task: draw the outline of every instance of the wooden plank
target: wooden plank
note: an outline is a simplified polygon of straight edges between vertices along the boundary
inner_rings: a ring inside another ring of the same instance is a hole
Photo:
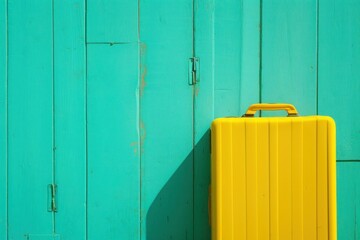
[[[0,160],[0,225],[0,239],[7,239],[7,173],[7,4],[4,0],[0,5],[0,71]]]
[[[260,101],[259,93],[260,93],[260,56],[260,14],[261,10],[260,5],[260,0],[242,0],[242,10],[241,31],[242,29],[241,40],[242,45],[241,50],[241,66],[237,71],[241,72],[240,93],[240,115],[244,114],[249,106]],[[232,13],[236,15],[239,13]],[[234,31],[236,31],[235,27]]]
[[[261,83],[261,101],[270,103],[285,102],[291,103],[295,105],[301,115],[317,114],[316,105],[317,94],[316,85],[316,71],[317,67],[316,56],[316,1],[288,0],[264,0],[262,7],[262,60]],[[264,115],[276,115],[275,113],[271,113],[265,112]]]
[[[90,42],[137,42],[138,37],[138,1],[116,0],[89,0],[87,3],[87,41]]]
[[[359,206],[360,204],[360,181],[359,177],[360,171],[360,161],[355,161],[353,162],[337,162],[337,210],[338,239],[359,239],[360,233],[360,229],[357,223],[359,222],[360,210]]]
[[[8,121],[8,177],[9,181],[8,198],[8,229],[9,239],[23,239],[25,234],[50,234],[53,230],[53,213],[47,211],[47,185],[53,181],[53,93],[53,56],[52,1],[41,0],[25,2],[8,0],[8,49]]]
[[[61,234],[62,239],[75,240],[86,239],[86,135],[85,76],[86,72],[85,53],[85,0],[63,0],[61,1],[54,1],[54,59],[55,114],[55,181],[58,186],[58,211],[56,214],[56,231]]]
[[[359,108],[360,102],[359,92],[360,90],[360,70],[358,66],[360,65],[360,48],[359,44],[360,38],[360,17],[359,13],[360,9],[360,2],[351,0],[342,1],[338,0],[332,0],[328,1],[320,1],[319,10],[319,114],[332,116],[336,122],[337,128],[337,160],[355,160],[360,159],[360,136],[359,138],[360,124],[359,120],[360,116]]]
[[[140,177],[139,173],[140,165],[138,142],[138,44],[131,44],[103,45],[105,44],[88,45],[87,65],[88,73],[87,109],[88,115],[88,207],[88,240],[103,239],[139,239],[140,235]]]
[[[216,1],[215,5],[214,38],[214,58],[213,62],[214,72],[214,113],[215,117],[232,116],[236,116],[240,115],[240,97],[241,75],[240,67],[241,65],[241,54],[242,45],[241,20],[242,7],[240,1],[232,0],[229,0],[220,2]]]
[[[194,105],[195,108],[194,123],[195,130],[194,135],[195,140],[194,155],[194,232],[194,239],[210,239],[211,231],[209,221],[209,212],[208,203],[210,179],[210,125],[214,117],[214,39],[214,23],[215,1],[194,0],[197,7],[194,11],[195,37],[195,56],[200,58],[200,82],[195,86]]]
[[[141,53],[140,108],[141,152],[141,225],[142,239],[193,239],[193,105],[193,87],[188,84],[188,63],[193,54],[193,0],[178,0],[168,4],[161,0],[147,1],[140,1],[140,35],[142,44]]]

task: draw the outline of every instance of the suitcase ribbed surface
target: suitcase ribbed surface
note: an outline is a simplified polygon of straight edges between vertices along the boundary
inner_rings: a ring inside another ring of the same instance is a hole
[[[289,240],[293,239],[310,240],[314,239],[321,240],[336,239],[336,214],[335,125],[332,119],[328,117],[313,116],[315,117],[284,117],[262,118],[224,118],[215,120],[212,126],[212,170],[211,203],[212,239],[223,240]]]

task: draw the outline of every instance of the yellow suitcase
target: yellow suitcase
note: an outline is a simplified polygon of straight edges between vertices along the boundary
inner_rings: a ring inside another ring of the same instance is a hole
[[[336,161],[335,138],[335,124],[332,118],[321,116],[297,116],[297,112],[293,105],[287,104],[255,104],[250,107],[245,115],[240,118],[233,117],[216,119],[211,125],[211,146],[212,150],[211,167],[211,214],[212,240],[335,240],[337,231],[336,224]],[[288,117],[254,117],[256,110],[284,110],[288,111]]]

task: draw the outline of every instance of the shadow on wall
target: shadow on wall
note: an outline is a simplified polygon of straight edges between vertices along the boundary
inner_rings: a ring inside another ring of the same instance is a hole
[[[203,185],[200,193],[196,192],[194,194],[194,186],[193,181],[194,177],[194,150],[190,152],[179,167],[161,190],[148,210],[146,222],[146,239],[151,240],[190,240],[194,239],[194,205],[194,195],[202,194],[207,196],[201,196],[202,201],[198,205],[200,204],[202,209],[207,212],[201,215],[207,218],[201,220],[208,222],[208,214],[207,215],[208,204],[207,199],[208,187],[210,176],[210,150],[209,146],[210,130],[208,130],[202,137],[195,147],[195,151],[207,149],[208,153],[206,154],[200,154],[201,157],[195,159],[197,161],[204,161],[200,164],[205,172],[200,175],[208,179],[201,179],[201,182],[207,182]],[[199,165],[198,162],[195,166]]]

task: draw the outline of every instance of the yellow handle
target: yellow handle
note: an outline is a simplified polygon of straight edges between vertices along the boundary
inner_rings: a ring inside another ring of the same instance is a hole
[[[267,110],[271,111],[278,110],[283,110],[287,111],[289,117],[290,116],[297,116],[298,114],[298,113],[295,107],[291,104],[280,103],[276,104],[261,103],[257,104],[254,104],[249,107],[245,115],[243,116],[248,117],[253,117],[257,110]]]

